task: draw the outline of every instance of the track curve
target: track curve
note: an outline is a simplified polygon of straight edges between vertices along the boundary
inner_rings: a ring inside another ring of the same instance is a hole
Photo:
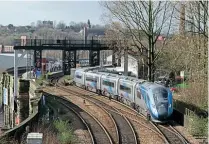
[[[99,122],[99,121],[95,119],[97,118],[94,118],[91,114],[86,111],[82,109],[78,106],[74,104],[64,97],[62,96],[57,96],[57,101],[59,97],[61,99],[63,99],[59,102],[61,103],[70,109],[77,112],[84,120],[87,124],[93,136],[94,142],[94,144],[113,144],[111,139],[110,138],[108,134],[104,128]]]
[[[163,134],[166,138],[169,143],[172,144],[189,144],[189,143],[186,139],[181,136],[181,134],[180,134],[170,125],[156,125],[157,127]]]
[[[127,118],[126,118],[122,115],[118,114],[120,113],[115,110],[116,111],[111,111],[105,107],[107,107],[106,103],[105,105],[104,103],[102,106],[112,115],[115,121],[118,128],[119,135],[120,141],[119,139],[119,143],[126,144],[136,144],[137,142],[135,133],[130,123]],[[60,89],[67,92],[72,93],[77,96],[85,98],[85,96],[80,95],[74,91],[72,91],[68,89],[65,87],[63,87],[59,85],[59,89]],[[95,103],[97,103],[101,105],[102,104],[92,98],[88,98],[89,101],[89,99]]]

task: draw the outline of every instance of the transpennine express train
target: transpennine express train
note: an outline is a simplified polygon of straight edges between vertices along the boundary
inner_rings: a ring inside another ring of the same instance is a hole
[[[105,96],[108,96],[130,106],[136,110],[140,113],[146,116],[148,119],[158,123],[162,123],[166,122],[173,112],[173,102],[172,93],[170,89],[156,83],[145,81],[147,80],[133,78],[120,75],[100,72],[95,72],[83,69],[76,69],[74,77],[74,81],[76,85],[90,91],[92,91]]]

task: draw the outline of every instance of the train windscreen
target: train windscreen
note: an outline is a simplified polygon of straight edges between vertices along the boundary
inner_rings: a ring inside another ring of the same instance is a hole
[[[168,93],[166,89],[164,88],[156,88],[152,90],[154,98],[154,100],[164,99],[164,100],[168,98]]]

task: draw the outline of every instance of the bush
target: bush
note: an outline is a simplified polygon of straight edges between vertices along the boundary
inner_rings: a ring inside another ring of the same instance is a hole
[[[43,74],[40,78],[36,79],[36,83],[42,86],[43,84],[43,80],[44,80],[46,76],[44,75]]]
[[[65,131],[67,132],[63,132],[58,135],[58,138],[61,143],[62,144],[67,144],[72,143],[76,140],[75,139],[72,131]]]
[[[64,80],[70,80],[74,78],[70,75],[65,75],[64,78]]]
[[[12,138],[5,137],[0,139],[0,144],[18,144],[18,141],[17,141]]]
[[[72,128],[70,126],[67,121],[64,121],[58,120],[54,122],[54,126],[55,128],[58,132],[58,138],[61,143],[61,144],[65,144],[74,143],[76,140],[75,136],[74,136]]]
[[[63,132],[68,131],[68,125],[67,121],[64,121],[58,120],[54,122],[54,125],[57,130],[59,133]]]
[[[192,115],[194,116],[190,116],[189,121],[189,129],[188,129],[190,134],[192,134],[194,136],[207,136],[208,130],[208,119],[206,118],[199,118],[198,116]]]
[[[185,89],[182,89],[180,90],[181,100],[183,100],[183,101],[201,108],[202,109],[206,110],[208,109],[208,105],[207,101],[208,103],[207,90],[207,84],[206,79],[201,78],[199,79],[194,80],[194,79],[189,81],[189,83],[188,81],[189,87]]]
[[[52,127],[49,125],[41,125],[37,128],[38,127],[34,127],[33,131],[41,133],[43,133],[43,141],[42,139],[43,144],[60,144],[60,143],[56,135],[56,133],[53,128],[54,127]]]

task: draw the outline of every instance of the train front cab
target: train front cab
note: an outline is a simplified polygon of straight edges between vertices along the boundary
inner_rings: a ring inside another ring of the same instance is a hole
[[[169,118],[173,111],[172,100],[172,92],[167,88],[163,86],[156,84],[155,83],[155,87],[152,88],[152,93],[154,100],[154,101],[156,108],[157,114],[153,116],[153,121],[160,123],[164,123],[167,122],[168,118]]]
[[[145,99],[146,109],[147,107],[147,112],[146,116],[152,120],[154,122],[159,123],[163,123],[167,122],[168,117],[171,115],[172,111],[172,99],[170,95],[171,94],[168,89],[162,86],[157,84],[147,83],[143,85],[140,88],[142,94]]]

